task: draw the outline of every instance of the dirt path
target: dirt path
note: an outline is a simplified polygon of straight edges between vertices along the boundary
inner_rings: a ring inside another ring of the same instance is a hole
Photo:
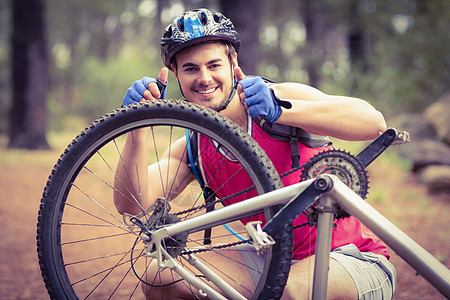
[[[0,254],[0,299],[49,299],[40,274],[36,253],[36,225],[37,213],[41,196],[45,183],[53,165],[61,152],[56,151],[38,152],[8,152],[0,149],[0,189],[1,193],[0,212]],[[450,200],[448,196],[429,198],[421,187],[414,185],[405,178],[404,173],[391,172],[390,167],[382,165],[375,168],[371,185],[374,191],[369,195],[375,199],[374,205],[403,230],[409,234],[435,256],[443,260],[446,265],[450,265],[449,254],[450,247],[447,231],[449,227],[449,212]],[[398,286],[395,299],[445,299],[439,293],[419,276],[415,276],[415,271],[394,254],[392,260],[396,267],[399,275]],[[385,190],[380,181],[389,182],[390,187]],[[395,195],[391,190],[396,190]]]
[[[0,171],[0,188],[1,192],[0,215],[1,232],[0,249],[0,294],[2,299],[49,299],[41,277],[37,260],[36,247],[36,229],[37,213],[42,192],[44,186],[52,165],[57,155],[53,155],[53,162],[49,161],[50,153],[21,153],[14,164],[2,164]],[[6,154],[2,151],[0,155]]]

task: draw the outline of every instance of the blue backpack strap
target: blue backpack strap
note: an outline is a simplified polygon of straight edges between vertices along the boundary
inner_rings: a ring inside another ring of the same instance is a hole
[[[196,157],[198,156],[197,151],[193,151],[193,148],[196,149],[196,141],[192,141],[197,139],[196,137],[196,133],[192,131],[192,137],[195,137],[195,138],[191,138],[191,131],[188,129],[186,129],[185,132],[186,137],[187,153],[189,161],[188,165],[193,173],[202,189],[206,205],[206,211],[209,212],[214,210],[214,204],[208,206],[208,202],[214,203],[214,194],[212,190],[208,188],[206,188],[202,178],[198,172],[198,168],[197,159],[194,159],[194,152]],[[207,228],[209,229],[205,229],[204,238],[203,244],[211,244],[211,228]]]
[[[186,137],[187,153],[189,161],[188,164],[189,167],[193,173],[202,189],[206,205],[206,211],[209,212],[214,210],[215,192],[211,188],[207,187],[203,181],[202,176],[200,176],[198,168],[198,151],[196,143],[197,143],[197,136],[195,132],[192,132],[192,139],[191,136],[191,131],[186,128],[185,133]],[[204,238],[204,245],[211,244],[211,228],[207,228],[209,229],[205,229]],[[237,233],[228,225],[224,224],[223,226],[232,234],[239,239],[245,241],[247,240]]]
[[[203,190],[204,186],[204,185],[203,181],[198,172],[197,167],[196,159],[194,159],[193,149],[193,146],[191,142],[192,140],[190,135],[190,131],[189,129],[185,129],[187,152],[189,160],[188,166],[189,166],[197,180],[202,188]],[[197,155],[197,154],[198,153],[194,154]]]

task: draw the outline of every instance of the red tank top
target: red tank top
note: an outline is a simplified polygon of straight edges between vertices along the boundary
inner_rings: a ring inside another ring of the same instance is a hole
[[[208,185],[222,198],[236,193],[253,185],[247,174],[241,169],[241,165],[235,162],[221,149],[211,143],[205,136],[199,138],[199,148],[202,171]],[[337,226],[333,229],[332,240],[332,249],[348,244],[353,243],[363,252],[370,252],[383,255],[389,258],[385,244],[372,232],[353,217],[336,220]],[[272,161],[280,175],[291,170],[291,146],[289,142],[281,142],[271,137],[250,120],[248,131],[263,149]],[[302,259],[314,254],[316,241],[316,228],[307,225],[294,230],[294,244],[293,259]],[[313,156],[325,148],[311,148],[301,143],[298,143],[301,165],[305,163]],[[300,170],[282,178],[282,182],[286,186],[299,182],[301,171]],[[256,191],[251,191],[224,201],[227,205],[241,201],[256,195]],[[303,213],[292,222],[294,226],[307,222],[307,217]],[[264,215],[259,215],[241,220],[245,224],[250,221],[258,220],[264,222]]]

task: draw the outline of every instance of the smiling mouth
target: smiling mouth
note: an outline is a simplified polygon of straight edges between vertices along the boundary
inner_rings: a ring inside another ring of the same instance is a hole
[[[217,88],[218,87],[214,87],[212,88],[211,88],[207,90],[198,90],[195,92],[201,93],[199,94],[207,95],[213,93]]]

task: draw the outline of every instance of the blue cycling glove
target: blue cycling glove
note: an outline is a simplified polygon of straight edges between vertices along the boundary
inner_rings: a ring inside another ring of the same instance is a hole
[[[243,80],[239,81],[243,88],[246,97],[245,101],[249,109],[249,113],[251,117],[264,116],[268,119],[267,120],[273,123],[278,119],[282,111],[280,105],[279,105],[275,96],[269,88],[261,77],[248,77]]]
[[[152,82],[156,82],[156,80],[152,78],[147,77],[143,77],[143,78],[134,82],[132,86],[128,89],[123,99],[123,106],[126,106],[136,102],[140,102],[141,100],[144,96],[144,91],[148,89],[148,84]]]
[[[153,82],[156,82],[159,89],[161,93],[161,99],[165,99],[166,95],[166,89],[167,83],[163,83],[158,80],[158,81],[153,78],[145,77],[143,77],[143,78],[134,82],[132,86],[128,89],[123,99],[123,106],[126,106],[136,102],[140,102],[143,97],[144,99],[144,92],[148,89],[148,85]]]

